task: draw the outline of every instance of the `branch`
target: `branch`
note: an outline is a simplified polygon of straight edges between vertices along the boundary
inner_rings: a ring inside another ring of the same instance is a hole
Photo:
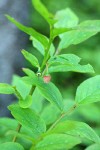
[[[53,129],[59,122],[60,120],[74,111],[76,107],[76,104],[74,105],[66,112],[62,114],[61,115],[51,126],[48,130],[49,131]]]

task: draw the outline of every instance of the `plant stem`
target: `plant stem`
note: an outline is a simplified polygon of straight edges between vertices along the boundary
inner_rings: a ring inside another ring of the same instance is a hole
[[[50,53],[49,55],[49,50],[53,40],[53,26],[51,26],[50,29],[50,37],[48,45],[45,51],[45,55],[40,69],[42,70],[40,71],[43,71],[47,61],[48,60],[50,56],[49,57]]]
[[[21,129],[21,124],[19,123],[16,129],[17,133],[19,133]],[[16,142],[17,138],[17,136],[16,134],[13,138],[13,142]]]
[[[74,105],[66,112],[62,114],[61,115],[51,126],[48,130],[49,131],[53,129],[59,122],[60,120],[74,111],[76,107],[76,104]]]
[[[36,87],[32,85],[31,89],[30,90],[29,95],[32,95]]]
[[[19,99],[23,99],[20,94],[17,90],[15,86],[14,88],[16,93],[16,95]],[[35,89],[35,86],[32,86],[30,90],[29,95],[32,95]],[[17,132],[19,133],[21,129],[22,125],[19,123],[16,129]],[[16,142],[17,138],[17,136],[16,134],[13,138],[13,142]]]
[[[16,88],[16,86],[14,86],[15,92],[16,95],[18,99],[23,100],[22,96],[21,95]]]

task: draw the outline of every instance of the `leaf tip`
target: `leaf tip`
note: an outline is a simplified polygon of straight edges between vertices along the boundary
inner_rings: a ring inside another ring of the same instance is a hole
[[[8,107],[7,105],[8,110],[11,110],[11,105],[9,105]]]
[[[22,71],[25,72],[30,69],[26,68],[22,68]]]
[[[4,15],[7,19],[9,16],[8,14],[4,14]]]
[[[26,68],[22,68],[23,72]]]
[[[25,51],[23,48],[21,51],[22,55]]]
[[[11,16],[7,14],[3,15],[9,20],[11,21],[15,19],[11,17]]]

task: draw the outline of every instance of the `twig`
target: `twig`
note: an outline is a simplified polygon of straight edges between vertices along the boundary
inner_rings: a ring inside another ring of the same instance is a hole
[[[76,105],[73,106],[66,112],[62,114],[61,115],[51,126],[48,130],[49,131],[53,129],[59,122],[61,119],[73,112],[76,107]]]
[[[19,133],[21,129],[21,124],[19,123],[16,129],[17,133]],[[17,136],[16,134],[13,138],[13,142],[16,142],[17,138]]]
[[[30,90],[29,95],[32,95],[36,87],[34,86],[32,86]]]

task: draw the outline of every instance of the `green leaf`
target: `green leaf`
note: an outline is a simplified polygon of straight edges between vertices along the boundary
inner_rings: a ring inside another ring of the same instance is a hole
[[[48,84],[43,82],[42,79],[37,85],[37,86],[43,97],[44,97],[49,101],[54,104],[56,104],[56,105],[61,111],[63,109],[63,105],[62,96],[60,92],[56,86],[52,83],[48,83]]]
[[[53,31],[52,35],[53,33],[53,39],[57,36],[61,34],[69,31],[73,29],[71,28],[54,28]]]
[[[8,142],[0,144],[0,149],[5,150],[24,150],[24,148],[18,143],[11,142]]]
[[[31,35],[30,40],[32,40],[32,43],[33,47],[34,47],[44,56],[45,51],[44,48],[43,44],[33,37]]]
[[[46,21],[51,25],[55,23],[55,20],[53,20],[53,14],[49,13],[49,11],[47,9],[40,0],[32,0],[33,5],[34,7]]]
[[[36,39],[41,43],[43,44],[45,48],[47,47],[48,43],[48,42],[44,35],[41,34],[34,30],[33,28],[27,27],[18,22],[13,18],[8,15],[6,15],[7,19],[9,20],[14,24],[22,31],[29,35],[34,37]]]
[[[45,106],[45,107],[41,113],[41,116],[47,125],[49,125],[55,121],[56,121],[56,120],[59,116],[60,112],[61,113],[58,108],[54,105],[48,104],[50,105]]]
[[[55,51],[55,48],[52,42],[49,50],[50,54],[50,56],[53,56]],[[46,51],[45,52],[46,54]]]
[[[17,76],[18,75],[13,75],[12,84],[12,85],[16,87],[17,90],[23,98],[24,100],[29,93],[31,88],[31,85],[29,85],[22,81],[21,77]],[[24,69],[23,68],[23,70],[24,70]],[[24,90],[23,91],[23,89],[24,89]]]
[[[99,31],[100,33],[100,20],[88,20],[86,21],[85,21],[81,23],[76,27],[74,29],[76,30],[70,31],[68,32],[61,35],[60,34],[61,41],[59,45],[58,49],[61,49],[59,50],[66,48],[70,45],[74,44],[78,44],[86,40],[92,36],[98,33]]]
[[[80,85],[77,89],[76,94],[75,101],[80,104],[86,104],[100,101],[100,75],[97,75],[97,76],[90,78],[86,80],[82,83]]]
[[[18,123],[15,119],[7,118],[0,118],[0,144],[3,143],[7,142],[11,142],[14,136],[16,135],[17,137],[17,141],[20,141],[21,145],[22,144],[25,148],[27,144],[31,142],[32,143],[35,137],[34,137],[32,132],[26,128],[23,127],[22,126],[19,134],[16,130],[18,127]],[[24,145],[23,142],[26,142]]]
[[[58,11],[57,12],[55,16],[55,19],[58,20],[55,24],[54,26],[57,28],[68,28],[75,27],[78,23],[79,19],[78,18],[75,14],[70,8],[68,8]]]
[[[82,142],[79,140],[80,139],[69,135],[59,134],[52,134],[50,135],[49,135],[45,137],[39,142],[37,144],[34,148],[34,146],[29,150],[45,150],[43,149],[48,150],[65,150],[65,149],[67,150],[72,148],[76,145]]]
[[[56,56],[55,56],[51,58],[48,62],[49,68],[49,72],[64,72],[71,71],[84,73],[89,72],[94,73],[93,67],[89,64],[85,65],[81,65],[79,64],[80,60],[81,59],[77,56],[73,54],[64,54]]]
[[[12,132],[16,132],[15,131],[18,126],[18,121],[14,119],[3,117],[5,118],[0,118],[0,130],[1,128],[0,133],[0,137],[3,136],[4,136],[4,143],[6,140],[7,142],[10,136],[11,136],[10,140],[8,141],[12,141],[12,136],[13,138],[12,133]],[[20,133],[24,139],[27,137],[28,137],[29,140],[29,136],[31,139],[37,138],[36,137],[31,130],[26,127],[23,127],[22,125],[20,132]]]
[[[99,107],[94,103],[90,103],[90,104],[85,105],[85,108],[84,105],[80,105],[82,106],[78,108],[78,112],[81,116],[81,117],[85,118],[86,121],[93,122],[94,124],[97,123],[95,124],[100,124],[100,118],[99,120],[100,116],[99,118],[100,111]]]
[[[100,150],[100,144],[95,144],[91,145],[84,150]]]
[[[34,86],[32,85],[36,86],[39,81],[39,79],[37,75],[31,70],[27,68],[23,68],[23,70],[27,76],[25,76],[21,78],[22,80],[23,81],[28,84]],[[27,77],[28,76],[30,77]]]
[[[9,130],[11,131],[7,131],[6,135],[7,133],[7,136],[12,136],[12,138],[13,140],[13,138],[16,134],[17,138],[17,141],[22,141],[20,142],[26,149],[26,147],[30,147],[30,146],[33,142],[34,141],[35,142],[34,138],[29,136],[28,134],[22,133],[21,132],[19,133],[15,130]],[[12,141],[12,140],[11,140],[11,141]]]
[[[59,64],[63,64],[61,65],[66,64],[70,65],[70,63],[74,64],[78,64],[80,62],[81,58],[80,59],[77,55],[71,54],[61,54],[63,55],[58,55],[53,57],[49,59],[48,64],[50,66],[54,64],[54,65]]]
[[[39,90],[42,96],[52,103],[55,104],[61,111],[63,108],[63,103],[61,94],[57,87],[52,83],[44,83],[43,79],[36,77],[38,78],[27,77],[23,77],[22,80],[28,84],[30,85],[34,85],[37,86],[37,87]]]
[[[70,110],[74,105],[75,107],[75,103],[76,104],[74,100],[72,100],[64,99],[63,102],[64,104],[63,113],[65,113],[69,111],[70,111]]]
[[[44,55],[46,51],[46,50],[42,43],[41,43],[33,37],[31,36],[30,38],[32,41],[33,46],[44,56]],[[53,42],[50,47],[49,53],[50,51],[50,56],[53,56],[54,52],[55,52],[55,48],[53,44]],[[48,42],[50,40],[46,37],[44,37],[47,39]]]
[[[43,96],[41,96],[41,94],[38,89],[39,88],[35,88],[35,90],[32,96],[33,98],[33,102],[31,106],[32,109],[36,111],[34,112],[41,113],[43,106],[43,101],[44,103],[43,99],[44,100]]]
[[[22,53],[26,60],[28,61],[34,66],[38,68],[39,68],[39,63],[37,58],[33,55],[25,50],[22,50]]]
[[[31,106],[32,104],[32,96],[31,95],[27,95],[25,99],[23,100],[24,99],[19,99],[19,104],[21,108],[27,108]]]
[[[27,68],[26,68],[21,69],[25,72],[25,74],[33,78],[34,77],[35,79],[36,75],[32,70]]]
[[[62,122],[57,125],[56,126],[55,128],[50,131],[46,132],[50,134],[51,133],[60,133],[67,134],[78,137],[85,138],[86,138],[94,142],[98,143],[100,142],[100,138],[99,137],[90,126],[85,123],[76,121],[71,121],[67,120],[69,121]]]
[[[19,107],[16,103],[15,105],[11,105],[8,107],[11,112],[11,113],[14,117],[21,125],[32,131],[34,135],[38,136],[42,134],[42,133],[46,131],[46,127],[44,122],[32,109],[26,108],[26,109]]]
[[[18,122],[16,120],[9,118],[3,117],[5,118],[0,118],[0,125],[9,129],[15,130],[17,128]]]
[[[8,84],[0,83],[0,94],[11,94],[15,93],[15,92],[14,88],[10,85]]]
[[[72,27],[76,26],[78,23],[78,18],[72,10],[68,8],[58,11],[57,12],[55,16],[55,18],[57,21],[54,26],[55,28],[53,30],[53,36],[54,38],[59,35],[72,30],[74,29]]]
[[[23,82],[25,82],[27,84],[33,86],[31,85],[35,86],[36,86],[36,85],[38,81],[37,79],[39,78],[34,78],[26,76],[25,76],[21,78]]]

